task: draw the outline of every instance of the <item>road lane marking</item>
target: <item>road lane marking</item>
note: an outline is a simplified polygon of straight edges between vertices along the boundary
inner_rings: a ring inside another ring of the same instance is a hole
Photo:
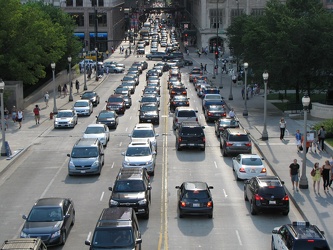
[[[122,142],[120,142],[119,145],[120,148],[122,146]]]
[[[225,198],[229,196],[227,194],[224,188],[223,191]]]
[[[214,161],[215,168],[217,168],[218,167],[216,161]]]
[[[115,162],[113,162],[111,166],[111,169],[114,168]]]
[[[102,201],[104,196],[104,191],[103,191],[100,198],[100,201]]]
[[[236,235],[239,242],[239,246],[240,244],[242,247],[242,243],[238,230],[236,230]]]

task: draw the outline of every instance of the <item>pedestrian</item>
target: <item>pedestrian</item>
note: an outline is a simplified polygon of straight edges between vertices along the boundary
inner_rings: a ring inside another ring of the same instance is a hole
[[[228,114],[230,118],[235,118],[235,113],[233,107],[229,112],[229,114]]]
[[[316,191],[316,182],[317,184],[317,191],[319,194],[320,188],[320,183],[322,170],[320,169],[319,164],[317,161],[314,165],[314,167],[312,171],[311,170],[311,174],[313,181],[313,189],[315,193]]]
[[[201,62],[200,67],[200,68],[203,73],[204,67],[202,63]]]
[[[34,115],[35,119],[36,125],[39,124],[40,118],[40,109],[38,105],[36,104],[34,109],[33,110]]]
[[[19,129],[20,129],[22,125],[23,115],[23,111],[20,109],[18,109],[17,114],[17,121],[19,124]]]
[[[14,123],[17,121],[17,110],[15,106],[13,106],[11,114],[12,115],[12,119]]]
[[[243,100],[245,96],[245,87],[243,85],[241,92]]]
[[[316,148],[317,150],[318,142],[318,136],[317,132],[314,127],[315,126],[311,126],[310,130],[310,134],[313,134],[313,140],[311,146],[311,150],[313,153],[313,147],[314,149],[315,154],[317,152]]]
[[[307,154],[310,147],[311,147],[312,141],[306,140],[306,152]],[[304,137],[302,134],[301,140],[301,144],[303,145]],[[309,137],[309,133],[308,131],[306,135],[307,137],[308,139]]]
[[[286,127],[286,122],[284,118],[282,117],[280,120],[279,124],[280,130],[280,140],[284,140],[284,138]]]
[[[295,135],[296,141],[297,151],[299,152],[303,150],[301,142],[302,136],[299,130],[296,130],[296,134]]]
[[[62,90],[60,83],[58,86],[58,96],[60,99]]]
[[[207,71],[207,64],[205,64],[204,67],[204,72],[206,75]]]
[[[329,164],[329,160],[326,160],[324,165],[322,167],[322,172],[323,182],[324,192],[327,191],[327,192],[329,191],[328,186],[329,188],[330,178],[330,173],[332,169],[331,165]]]
[[[292,189],[295,190],[295,185],[296,187],[296,191],[299,191],[298,188],[299,179],[300,175],[299,169],[300,167],[298,163],[297,164],[297,159],[294,159],[293,163],[289,165],[290,171],[290,175],[292,183]]]
[[[324,151],[324,142],[326,135],[326,131],[324,127],[325,126],[321,126],[320,130],[318,132],[319,148],[320,150]]]
[[[44,96],[44,100],[46,105],[47,108],[48,106],[49,98],[49,94],[47,90]]]
[[[78,80],[76,80],[75,84],[77,92],[78,95],[79,93],[80,84]]]
[[[5,130],[8,129],[8,121],[7,123],[9,116],[9,112],[6,106],[4,109],[4,120]],[[2,130],[2,127],[1,128]]]
[[[65,97],[67,96],[67,84],[65,83],[63,87],[64,98]]]

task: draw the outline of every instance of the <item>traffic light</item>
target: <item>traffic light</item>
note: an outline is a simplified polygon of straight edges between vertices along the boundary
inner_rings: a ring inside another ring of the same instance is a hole
[[[215,51],[215,58],[218,59],[219,55],[218,51]]]
[[[185,35],[185,39],[183,40],[187,41],[188,37],[188,36],[187,32]]]

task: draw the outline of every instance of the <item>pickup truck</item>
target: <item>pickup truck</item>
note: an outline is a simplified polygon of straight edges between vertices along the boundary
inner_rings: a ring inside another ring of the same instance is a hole
[[[206,94],[202,101],[202,110],[205,111],[205,108],[211,105],[224,105],[225,103],[222,96],[219,94]]]

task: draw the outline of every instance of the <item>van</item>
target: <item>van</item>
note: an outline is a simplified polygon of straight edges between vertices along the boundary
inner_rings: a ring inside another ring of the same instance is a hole
[[[133,209],[129,207],[114,207],[110,208],[104,208],[98,220],[91,240],[86,240],[84,244],[90,246],[90,250],[101,249],[141,249],[141,242],[142,244],[141,234],[138,221],[135,213]]]
[[[19,238],[21,239],[5,240],[1,248],[1,250],[18,250],[16,249],[25,250],[46,250],[47,248],[46,246],[41,239],[37,238]]]
[[[102,167],[104,164],[104,149],[102,143],[96,138],[80,138],[75,144],[72,149],[72,153],[67,155],[70,159],[68,165],[68,173],[71,177],[71,175],[77,175],[100,174]]]

